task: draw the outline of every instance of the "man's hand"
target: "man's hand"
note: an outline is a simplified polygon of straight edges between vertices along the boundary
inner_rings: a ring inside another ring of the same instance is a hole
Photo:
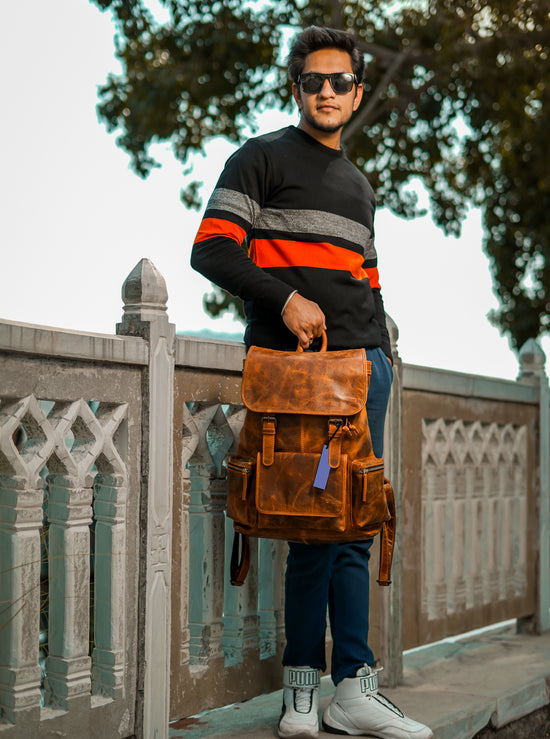
[[[285,324],[289,329],[293,333],[297,336],[301,347],[305,349],[309,348],[314,338],[322,335],[322,332],[326,330],[325,316],[318,304],[305,298],[296,292],[289,301],[285,308],[282,316]]]

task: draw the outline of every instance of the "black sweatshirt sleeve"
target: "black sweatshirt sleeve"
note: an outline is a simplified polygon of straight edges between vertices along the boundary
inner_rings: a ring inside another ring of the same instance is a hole
[[[208,204],[193,246],[191,257],[191,266],[217,285],[244,300],[261,300],[262,304],[279,314],[292,291],[292,287],[261,269],[252,261],[243,247],[269,191],[270,166],[264,150],[257,142],[250,140],[228,160]]]

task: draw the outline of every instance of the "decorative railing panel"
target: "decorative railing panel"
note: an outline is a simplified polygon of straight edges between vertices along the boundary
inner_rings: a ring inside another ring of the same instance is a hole
[[[42,708],[43,718],[51,711],[68,712],[74,699],[112,699],[122,696],[124,669],[126,665],[124,575],[126,568],[126,525],[128,434],[128,404],[96,401],[41,399],[31,396],[0,398],[0,546],[1,558],[0,601],[0,708],[5,728],[29,710]]]
[[[429,391],[429,371],[414,370],[404,393],[403,466],[404,470],[403,549],[404,647],[411,648],[511,618],[522,619],[536,612],[535,567],[536,496],[537,438],[537,403],[528,402],[531,389],[511,382],[479,380],[478,394],[465,392],[460,378],[436,376],[434,384],[440,382],[440,392]]]
[[[422,538],[424,542],[424,559],[422,569],[422,608],[430,620],[473,609],[478,604],[499,603],[525,597],[527,590],[527,430],[525,426],[444,419],[422,420]]]

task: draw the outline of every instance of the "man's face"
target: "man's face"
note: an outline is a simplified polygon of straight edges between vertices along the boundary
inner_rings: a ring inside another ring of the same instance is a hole
[[[362,97],[363,89],[361,85],[354,85],[351,91],[346,94],[336,94],[331,87],[330,81],[326,79],[320,92],[316,94],[305,94],[298,85],[293,84],[293,94],[301,112],[301,128],[316,138],[319,138],[318,133],[335,134],[349,121],[353,113],[359,105]],[[328,48],[313,52],[306,57],[305,64],[302,74],[313,72],[325,74],[343,72],[353,73],[351,58],[347,52],[337,49]]]

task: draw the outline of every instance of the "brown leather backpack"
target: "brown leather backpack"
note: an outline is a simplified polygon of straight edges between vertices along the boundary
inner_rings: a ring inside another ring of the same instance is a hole
[[[370,366],[363,349],[326,352],[326,333],[320,352],[285,352],[252,346],[245,358],[242,381],[242,398],[247,410],[236,455],[228,461],[227,515],[234,520],[235,535],[231,565],[231,583],[240,586],[244,581],[250,563],[247,536],[280,539],[311,544],[367,539],[381,532],[379,584],[389,586],[395,529],[395,508],[392,487],[384,477],[383,460],[374,456],[366,411]]]

